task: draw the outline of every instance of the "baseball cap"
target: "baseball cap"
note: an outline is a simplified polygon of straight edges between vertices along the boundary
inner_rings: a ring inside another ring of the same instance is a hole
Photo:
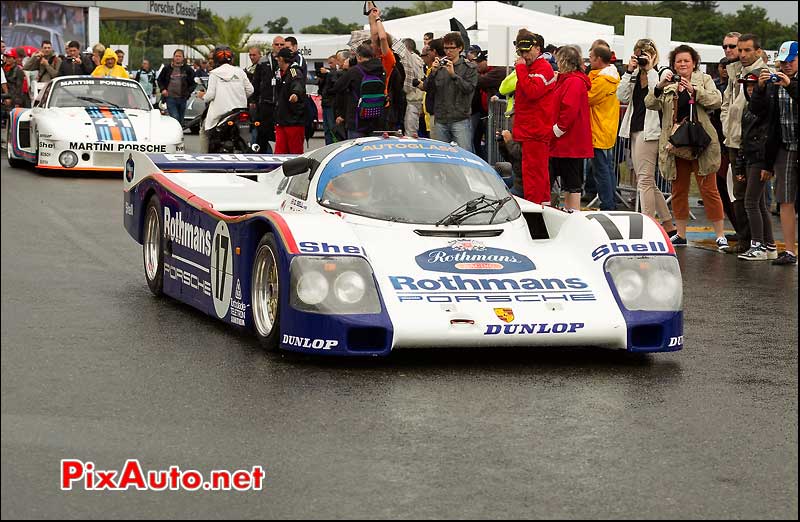
[[[277,57],[280,57],[288,61],[292,60],[294,58],[294,54],[292,50],[287,47],[284,47],[280,49],[281,50],[277,53]]]
[[[477,45],[471,45],[468,49],[467,53],[474,53],[477,57],[482,51],[481,47]]]
[[[777,60],[784,62],[791,62],[797,57],[798,53],[798,41],[785,41],[781,46],[777,56]]]
[[[517,50],[522,51],[527,51],[531,50],[534,45],[544,49],[544,38],[540,35],[533,33],[532,32],[531,36],[527,36],[513,42]]]
[[[488,57],[488,51],[481,51],[476,55],[475,62],[482,62],[487,61]]]

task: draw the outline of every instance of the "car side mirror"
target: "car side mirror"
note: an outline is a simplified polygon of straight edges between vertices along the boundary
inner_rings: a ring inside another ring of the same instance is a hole
[[[316,161],[307,157],[301,156],[289,160],[283,163],[283,174],[287,177],[308,173],[310,173],[315,166]]]

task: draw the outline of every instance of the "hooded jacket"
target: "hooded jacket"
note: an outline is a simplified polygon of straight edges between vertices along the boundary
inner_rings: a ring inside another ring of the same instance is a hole
[[[208,107],[204,128],[207,130],[213,128],[219,121],[222,115],[236,108],[246,109],[248,105],[247,98],[255,91],[244,70],[232,66],[227,63],[213,69],[209,74],[209,83],[204,99]]]
[[[549,143],[553,136],[553,128],[557,106],[554,92],[556,81],[553,69],[550,64],[543,56],[540,56],[529,65],[523,64],[517,64],[515,68],[517,79],[514,108],[515,124],[512,132],[515,141],[527,141],[531,140]]]
[[[469,119],[471,115],[472,98],[476,89],[478,80],[477,66],[461,57],[454,65],[454,74],[452,78],[445,67],[441,67],[434,71],[425,79],[424,86],[426,92],[433,92],[435,96],[433,113],[434,117],[434,123],[448,124]]]
[[[694,109],[697,114],[697,120],[711,139],[711,142],[698,158],[698,171],[693,173],[698,176],[703,176],[716,173],[721,163],[721,147],[709,115],[721,105],[721,96],[711,76],[696,70],[692,74],[690,82],[695,92],[694,96],[695,100]],[[658,161],[661,174],[664,179],[670,181],[675,180],[677,176],[676,163],[676,156],[665,152],[672,128],[674,104],[673,99],[678,87],[675,83],[667,85],[664,89],[650,89],[645,99],[645,104],[649,110],[662,111],[664,124],[659,141],[659,154]]]
[[[729,76],[728,85],[724,93],[720,116],[723,132],[725,138],[724,145],[730,148],[740,149],[741,141],[741,122],[742,115],[748,102],[743,94],[743,84],[738,83],[738,79],[743,77],[755,70],[767,67],[762,59],[758,58],[754,63],[746,67],[739,61],[729,64],[726,68]]]
[[[108,77],[129,78],[127,71],[121,66],[117,64],[117,58],[116,54],[112,49],[108,48],[104,53],[100,65],[97,66],[92,73],[91,76],[96,77]],[[114,64],[112,68],[106,67],[105,63],[109,58],[114,58]]]
[[[594,151],[592,145],[592,134],[588,94],[592,86],[588,76],[581,71],[572,71],[559,74],[554,92],[556,111],[555,123],[551,130],[554,136],[550,143],[550,156],[558,158],[594,158]]]
[[[592,85],[588,97],[589,102],[592,137],[592,146],[596,149],[608,150],[614,147],[619,124],[620,103],[616,96],[616,93],[620,80],[616,67],[612,64],[602,69],[593,70],[588,74]]]

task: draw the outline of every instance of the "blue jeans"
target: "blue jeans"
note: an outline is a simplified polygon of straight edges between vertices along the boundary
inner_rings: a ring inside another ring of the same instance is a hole
[[[183,126],[184,120],[184,116],[186,108],[187,102],[187,98],[167,97],[166,100],[168,114],[175,119]]]
[[[472,131],[470,119],[449,123],[441,123],[436,119],[434,120],[433,139],[449,143],[454,140],[459,147],[469,152],[473,152],[472,141]]]
[[[600,209],[604,211],[615,210],[616,206],[615,195],[616,181],[612,165],[613,149],[600,149],[594,148],[594,154],[593,167],[597,193],[600,198]]]
[[[331,144],[335,141],[333,139],[332,130],[336,123],[334,113],[334,107],[323,107],[323,124],[325,143],[327,145]]]

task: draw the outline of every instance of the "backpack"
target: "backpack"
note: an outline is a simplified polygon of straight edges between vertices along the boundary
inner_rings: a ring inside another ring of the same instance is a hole
[[[355,66],[363,75],[359,91],[360,96],[358,99],[356,109],[356,121],[369,120],[374,120],[383,118],[385,112],[386,98],[386,85],[383,78],[374,74],[369,74],[359,65]]]
[[[316,124],[315,123],[318,116],[318,112],[316,104],[311,96],[305,95],[305,102],[306,106],[305,115],[305,138],[307,143],[314,136]]]

